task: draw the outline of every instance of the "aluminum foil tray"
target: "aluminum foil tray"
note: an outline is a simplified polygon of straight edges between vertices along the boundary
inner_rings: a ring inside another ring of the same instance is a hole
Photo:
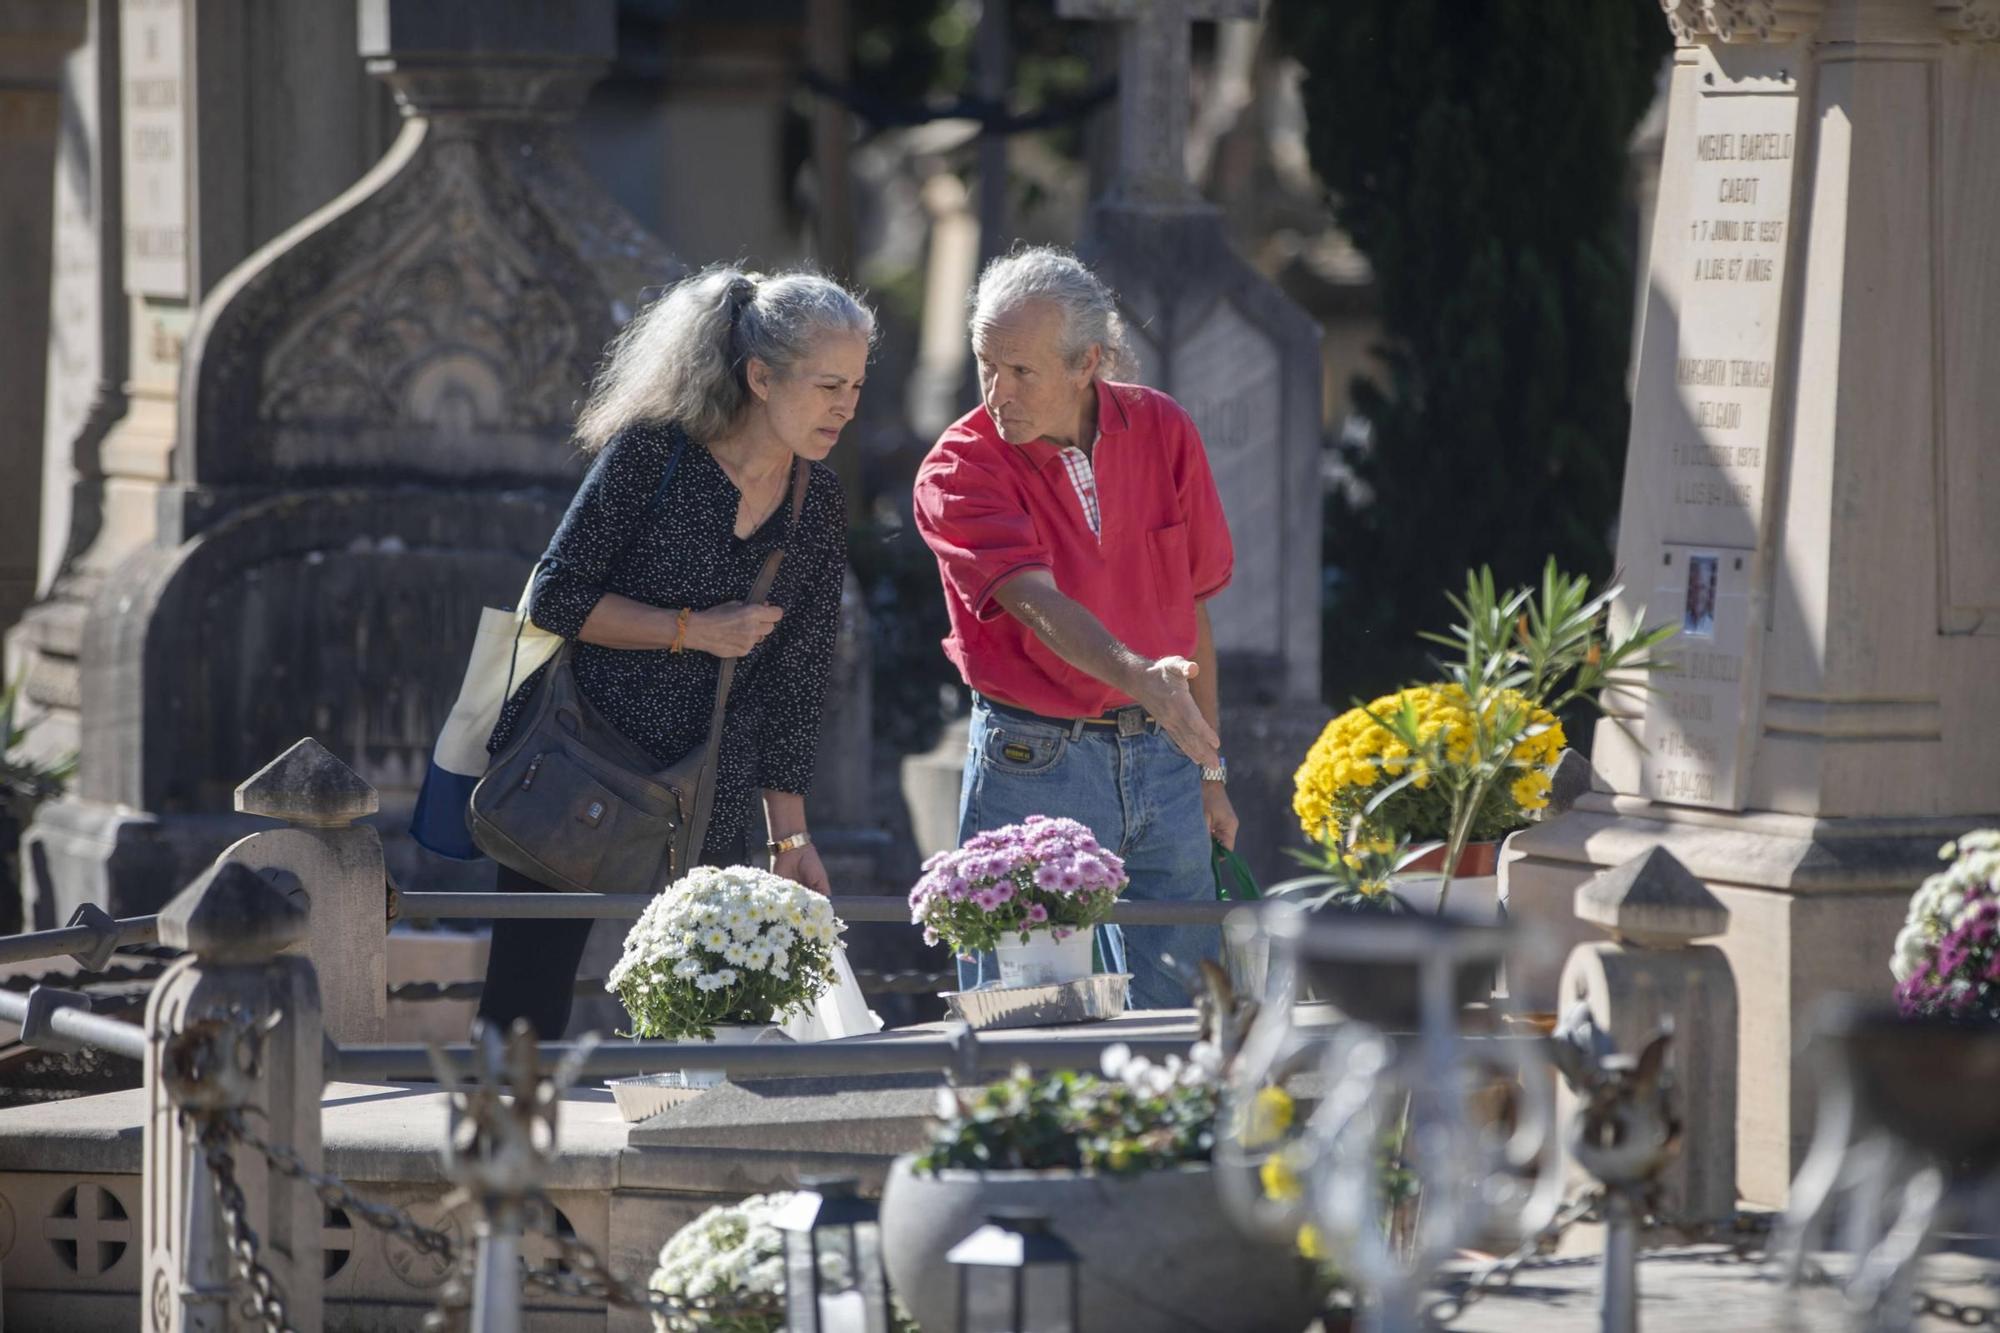
[[[1130,975],[1105,973],[1070,982],[1030,986],[983,986],[972,990],[942,993],[953,1018],[966,1022],[973,1029],[1032,1027],[1108,1020],[1124,1012]]]
[[[636,1123],[672,1107],[684,1104],[722,1081],[721,1072],[696,1070],[664,1073],[606,1080],[606,1086],[611,1090],[622,1117],[627,1121]]]

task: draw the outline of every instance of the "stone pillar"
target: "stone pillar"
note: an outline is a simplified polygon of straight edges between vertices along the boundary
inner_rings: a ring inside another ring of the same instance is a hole
[[[306,959],[284,952],[306,934],[307,908],[241,864],[218,863],[173,899],[160,914],[160,943],[189,951],[158,980],[147,1004],[148,1049],[143,1072],[149,1107],[143,1131],[143,1281],[140,1312],[146,1333],[248,1329],[238,1313],[222,1217],[203,1150],[169,1090],[169,1075],[202,1067],[201,1087],[217,1091],[221,1105],[257,1107],[250,1126],[270,1143],[292,1149],[308,1169],[323,1170],[319,1110],[323,1081],[323,1035],[314,969]],[[298,1333],[314,1333],[322,1326],[322,1204],[310,1186],[271,1172],[259,1152],[233,1144],[234,1173],[246,1197],[246,1221],[260,1241],[259,1260],[271,1273]],[[246,1018],[257,1033],[254,1064],[233,1036]]]
[[[342,1044],[377,1043],[387,1040],[387,882],[381,838],[374,828],[354,822],[378,811],[378,794],[345,763],[310,736],[299,742],[235,789],[235,808],[240,812],[284,821],[288,827],[251,834],[228,848],[220,859],[261,871],[283,871],[295,877],[310,913],[300,952],[311,961],[321,982],[325,1032]]]
[[[87,11],[83,0],[29,0],[0,8],[0,253],[9,257],[0,267],[0,308],[9,314],[0,324],[0,401],[9,405],[0,425],[0,632],[10,627],[33,600],[40,530],[43,397],[49,329],[50,256],[61,108],[60,87],[66,56],[85,36]]]
[[[126,299],[122,283],[119,60],[120,0],[81,0],[89,16],[86,39],[63,63],[59,94],[65,113],[58,131],[41,454],[40,527],[35,594],[46,598],[63,563],[95,538],[100,517],[101,471],[98,449],[125,405]],[[40,600],[8,635],[8,669],[25,675],[22,712],[38,719],[25,748],[34,756],[50,759],[75,749],[77,619],[47,623],[54,604]]]
[[[74,490],[54,505],[57,519],[69,518],[53,571],[43,570],[41,599],[12,646],[31,666],[30,702],[47,715],[37,744],[68,751],[80,745],[82,632],[88,606],[116,565],[157,536],[164,498],[188,452],[178,424],[182,350],[198,304],[246,256],[354,182],[380,150],[388,123],[382,99],[352,57],[356,0],[274,5],[258,0],[93,0],[94,77],[105,81],[95,111],[81,109],[76,142],[116,161],[73,159],[93,175],[100,279],[108,289],[100,336],[118,343],[103,353],[102,392],[92,386],[84,419],[65,440],[53,441],[48,485],[61,491],[74,471]],[[206,857],[173,869],[169,883],[178,882]]]
[[[1559,996],[1566,1015],[1582,1007],[1614,1051],[1639,1051],[1669,1023],[1674,1037],[1668,1058],[1682,1131],[1681,1149],[1660,1175],[1662,1215],[1689,1221],[1722,1221],[1734,1213],[1737,1195],[1737,988],[1723,951],[1694,941],[1723,934],[1729,923],[1729,910],[1667,851],[1656,849],[1600,874],[1577,889],[1574,908],[1579,919],[1610,932],[1612,941],[1580,945],[1570,954],[1562,973]],[[1575,1106],[1566,1089],[1561,1119],[1566,1123]]]
[[[1140,364],[1132,377],[1168,392],[1189,412],[1201,433],[1235,542],[1234,582],[1210,604],[1221,675],[1222,733],[1235,805],[1244,822],[1239,843],[1267,883],[1289,874],[1282,848],[1301,844],[1297,823],[1289,814],[1294,772],[1329,715],[1320,700],[1322,368],[1319,325],[1229,247],[1221,212],[1202,200],[1189,183],[1185,157],[1190,96],[1190,24],[1195,19],[1254,20],[1258,0],[1059,0],[1060,15],[1116,23],[1119,43],[1118,157],[1109,188],[1093,205],[1079,251],[1118,293]]]
[[[2000,756],[1985,735],[2000,703],[2000,536],[1990,519],[2000,499],[1994,420],[2000,411],[2000,277],[1989,244],[2000,227],[2000,16],[1987,0],[1665,0],[1677,37],[1617,554],[1628,584],[1617,614],[1679,624],[1656,694],[1613,701],[1626,728],[1600,723],[1593,759],[1609,790],[1517,838],[1510,890],[1516,918],[1559,930],[1577,883],[1652,846],[1668,847],[1731,911],[1722,947],[1742,985],[1741,1053],[1761,1077],[1740,1106],[1741,1186],[1752,1202],[1780,1204],[1805,1146],[1811,1108],[1796,1060],[1804,1019],[1827,992],[1887,996],[1889,950],[1907,899],[1946,839],[2000,813]],[[1520,985],[1529,1008],[1551,1007],[1552,973]]]

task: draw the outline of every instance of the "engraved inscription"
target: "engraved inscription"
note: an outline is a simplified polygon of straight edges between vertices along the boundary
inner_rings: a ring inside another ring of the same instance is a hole
[[[1776,374],[1775,361],[1795,149],[1796,102],[1791,96],[1699,94],[1680,274],[1681,320],[1672,377],[1688,428],[1670,435],[1671,495],[1674,512],[1689,519],[1671,524],[1672,530],[1735,542],[1753,539],[1761,513]]]
[[[188,294],[187,117],[183,35],[186,17],[184,0],[123,0],[122,75],[125,261],[127,287],[137,294],[184,299]]]

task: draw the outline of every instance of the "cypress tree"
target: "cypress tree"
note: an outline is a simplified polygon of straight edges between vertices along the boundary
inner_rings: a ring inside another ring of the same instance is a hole
[[[1547,557],[1599,579],[1608,575],[1629,415],[1625,386],[1634,288],[1627,141],[1650,103],[1669,39],[1655,0],[1278,0],[1276,18],[1290,51],[1304,65],[1309,154],[1340,224],[1374,267],[1382,325],[1379,375],[1358,377],[1351,394],[1371,438],[1342,448],[1356,486],[1327,500],[1327,697],[1336,704],[1428,673],[1418,630],[1442,628],[1467,569],[1488,563],[1505,583],[1536,579]]]

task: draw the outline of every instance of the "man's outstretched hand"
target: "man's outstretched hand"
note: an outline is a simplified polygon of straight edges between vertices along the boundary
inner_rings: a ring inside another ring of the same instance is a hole
[[[1195,763],[1212,767],[1220,763],[1219,738],[1202,714],[1187,683],[1199,673],[1198,663],[1184,657],[1166,656],[1151,662],[1140,676],[1134,698],[1161,726],[1175,745]]]

